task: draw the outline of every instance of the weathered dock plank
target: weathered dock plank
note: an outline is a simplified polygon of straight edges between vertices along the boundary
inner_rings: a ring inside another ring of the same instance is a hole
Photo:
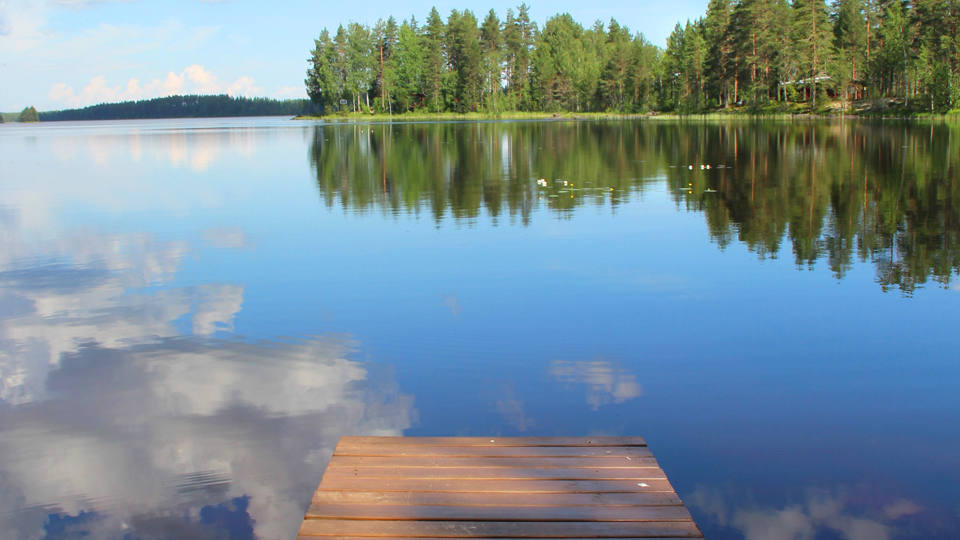
[[[518,457],[484,457],[480,456],[462,457],[407,456],[401,457],[371,456],[367,457],[337,455],[328,463],[328,469],[342,467],[362,467],[366,468],[383,467],[406,467],[455,468],[459,467],[486,468],[510,467],[515,468],[614,468],[657,467],[657,460],[652,457],[628,456],[570,457],[546,457],[540,456]]]
[[[560,493],[615,493],[667,491],[674,492],[673,488],[667,480],[650,479],[638,482],[634,480],[606,480],[602,481],[586,480],[459,480],[396,479],[329,477],[325,475],[320,482],[319,490],[378,491],[468,492]]]
[[[339,456],[380,457],[396,456],[401,457],[423,456],[438,457],[614,457],[622,456],[652,457],[650,450],[645,446],[607,447],[598,446],[540,447],[499,447],[489,446],[485,447],[427,446],[354,445],[340,443],[336,448],[335,455]]]
[[[389,492],[367,492],[318,490],[314,495],[312,502],[317,503],[400,504],[421,505],[478,506],[635,506],[680,505],[680,499],[673,492],[595,493],[541,493],[529,492],[515,493],[493,492],[420,492],[409,491]]]
[[[625,468],[488,468],[481,467],[439,468],[411,467],[369,467],[358,466],[328,468],[324,476],[358,478],[451,479],[474,480],[529,480],[544,479],[567,480],[601,480],[666,479],[665,473],[657,467],[642,466]]]
[[[662,539],[703,538],[701,533],[641,437],[550,438],[474,438],[342,437],[308,509],[299,534],[300,539],[346,540],[420,538],[575,539],[658,538]]]
[[[560,437],[508,437],[504,438],[462,437],[370,437],[345,436],[340,439],[339,443],[346,445],[379,445],[402,446],[451,446],[474,447],[551,447],[574,446],[646,446],[645,440],[641,437],[578,437],[574,438]]]

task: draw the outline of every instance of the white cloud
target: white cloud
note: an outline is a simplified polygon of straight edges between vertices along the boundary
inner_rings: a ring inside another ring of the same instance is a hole
[[[75,9],[88,8],[97,5],[112,3],[130,3],[138,0],[48,0],[51,5]]]
[[[242,76],[232,83],[224,84],[211,72],[202,65],[195,64],[189,66],[179,73],[169,72],[164,79],[156,78],[142,87],[138,79],[132,78],[124,85],[109,85],[105,76],[101,75],[91,78],[89,83],[77,94],[73,87],[62,82],[52,85],[47,96],[53,101],[72,108],[104,103],[147,99],[182,94],[219,94],[224,93],[235,96],[254,96],[263,94],[264,89],[255,85],[255,81],[250,76]]]
[[[264,91],[264,88],[255,86],[254,81],[250,76],[242,76],[233,83],[226,87],[226,92],[231,95],[240,96],[255,96],[262,95]]]
[[[273,94],[274,99],[298,99],[307,97],[303,86],[287,86],[278,88]]]

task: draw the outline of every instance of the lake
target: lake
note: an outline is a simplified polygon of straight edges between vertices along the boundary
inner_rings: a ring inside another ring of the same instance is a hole
[[[960,526],[960,124],[929,122],[716,122],[659,120],[366,124],[318,124],[271,118],[0,125],[0,529],[2,538],[293,538],[339,435],[480,436],[643,435],[708,539],[957,539]]]

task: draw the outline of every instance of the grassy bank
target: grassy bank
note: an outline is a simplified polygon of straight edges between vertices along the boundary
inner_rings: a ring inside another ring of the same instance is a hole
[[[713,110],[696,113],[660,112],[625,114],[610,112],[565,112],[555,113],[535,112],[467,113],[463,114],[445,113],[410,112],[401,114],[363,113],[336,114],[327,116],[296,116],[295,120],[307,120],[331,123],[347,122],[463,121],[524,120],[575,120],[598,119],[634,119],[641,118],[653,120],[723,120],[746,119],[790,120],[847,118],[845,119],[925,119],[960,120],[960,109],[955,109],[944,115],[932,113],[914,108],[906,109],[894,103],[851,103],[845,109],[840,102],[831,102],[812,110],[806,103],[778,104],[757,108],[745,106]]]

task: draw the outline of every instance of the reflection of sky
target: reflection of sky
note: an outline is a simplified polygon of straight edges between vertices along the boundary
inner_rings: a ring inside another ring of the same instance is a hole
[[[677,210],[662,186],[617,209],[585,206],[565,220],[542,210],[525,226],[485,221],[435,223],[431,217],[355,215],[320,204],[307,159],[308,133],[297,124],[219,120],[37,127],[17,132],[0,130],[0,431],[0,520],[20,538],[37,538],[60,527],[109,538],[130,527],[145,537],[252,523],[258,538],[286,538],[297,526],[337,436],[350,433],[429,435],[579,435],[598,434],[644,435],[709,538],[839,538],[956,537],[960,520],[960,416],[956,293],[929,287],[908,298],[880,293],[869,264],[856,265],[841,284],[827,270],[798,271],[790,260],[758,260],[740,244],[717,250],[700,215]]]

